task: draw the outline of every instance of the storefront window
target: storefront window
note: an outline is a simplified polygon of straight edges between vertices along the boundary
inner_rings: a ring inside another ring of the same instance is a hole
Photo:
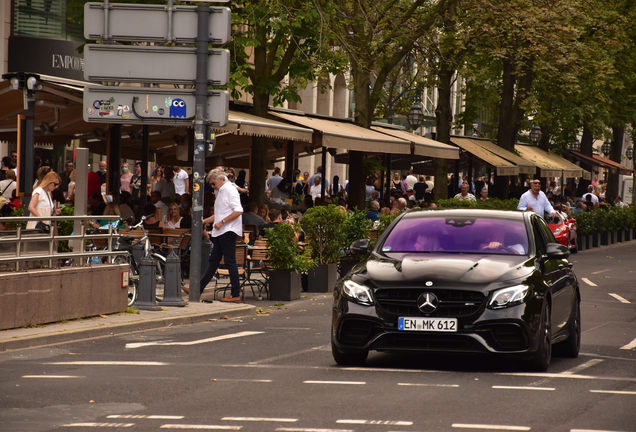
[[[13,0],[13,27],[12,32],[13,36],[17,36],[50,39],[56,39],[83,42],[83,2],[76,0]]]

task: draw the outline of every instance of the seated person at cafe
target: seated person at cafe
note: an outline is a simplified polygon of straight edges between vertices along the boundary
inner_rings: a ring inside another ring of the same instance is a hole
[[[258,215],[259,208],[257,202],[251,201],[244,207],[244,211],[242,215],[242,223],[245,225],[257,225],[257,234],[261,233],[263,227],[266,223],[264,219]]]
[[[266,238],[266,234],[265,229],[269,228],[273,228],[276,224],[284,222],[282,215],[280,210],[276,209],[271,209],[269,212],[269,218],[272,222],[264,224],[262,229],[260,232],[259,239],[262,240]],[[297,242],[299,239],[298,232],[295,235]]]

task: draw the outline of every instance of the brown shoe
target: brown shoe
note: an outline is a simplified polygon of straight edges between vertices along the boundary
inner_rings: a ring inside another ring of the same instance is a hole
[[[185,286],[182,286],[182,290],[186,293],[189,294],[190,292],[189,288]]]
[[[230,295],[230,296],[223,298],[220,299],[221,302],[241,302],[241,297],[239,296],[234,297]]]

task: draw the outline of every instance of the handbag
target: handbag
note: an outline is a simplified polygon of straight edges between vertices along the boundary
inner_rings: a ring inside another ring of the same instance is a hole
[[[35,229],[37,229],[41,231],[42,233],[49,234],[51,230],[51,226],[41,221],[36,224]]]

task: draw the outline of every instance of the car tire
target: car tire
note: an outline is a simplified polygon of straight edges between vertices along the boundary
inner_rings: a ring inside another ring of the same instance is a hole
[[[550,365],[552,352],[551,333],[551,311],[549,303],[546,301],[543,307],[543,312],[541,318],[541,326],[538,334],[539,340],[538,346],[536,351],[531,358],[529,362],[529,366],[533,371],[542,372],[546,371]]]
[[[336,347],[332,334],[331,344],[333,357],[337,364],[341,366],[360,366],[364,364],[368,356],[368,351],[363,351],[351,353],[342,352]]]
[[[574,358],[578,357],[580,351],[581,335],[580,304],[577,298],[573,307],[573,313],[568,323],[568,327],[569,335],[567,339],[559,343],[554,346],[555,353],[563,357]]]

